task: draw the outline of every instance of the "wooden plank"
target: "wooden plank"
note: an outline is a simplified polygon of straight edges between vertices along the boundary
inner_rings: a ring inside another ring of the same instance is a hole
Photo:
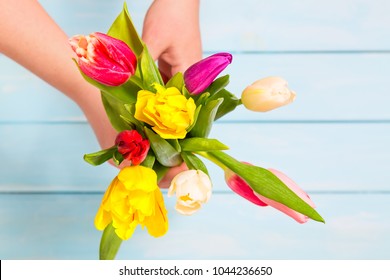
[[[168,233],[163,237],[157,239],[149,236],[145,230],[137,229],[132,239],[123,243],[118,255],[118,259],[337,259],[389,259],[390,255],[390,195],[338,195],[334,194],[324,195],[312,194],[312,199],[317,203],[317,208],[325,218],[327,223],[323,224],[310,221],[302,226],[274,209],[257,207],[235,195],[223,194],[214,194],[209,202],[197,213],[189,217],[175,213],[173,198],[165,199],[169,214],[170,226]],[[0,259],[96,259],[98,255],[98,247],[101,233],[92,227],[94,216],[102,195],[20,195],[0,194],[0,201],[0,245]]]
[[[224,118],[230,120],[337,120],[352,120],[357,119],[361,120],[390,119],[390,110],[388,110],[390,102],[390,96],[383,85],[386,84],[390,70],[390,56],[377,54],[366,55],[348,54],[343,55],[333,54],[324,55],[312,54],[306,54],[266,55],[254,54],[252,55],[236,55],[231,66],[224,71],[231,75],[231,83],[227,88],[239,97],[246,86],[261,78],[269,76],[280,76],[285,78],[289,83],[290,88],[297,92],[297,97],[293,104],[265,113],[255,113],[241,108]]]
[[[17,121],[38,121],[85,120],[84,115],[77,105],[64,95],[22,67],[3,55],[0,55],[0,109],[0,121],[8,121],[12,122]]]
[[[2,140],[0,145],[2,162],[0,165],[0,181],[1,188],[6,188],[11,191],[22,190],[28,190],[32,191],[37,190],[67,190],[90,191],[101,190],[105,189],[117,173],[117,169],[107,164],[103,166],[94,167],[84,162],[83,157],[84,153],[94,152],[100,149],[92,132],[89,126],[85,124],[74,124],[35,125],[0,125],[0,133]]]
[[[390,141],[389,124],[350,124],[346,123],[332,124],[239,124],[235,126],[228,124],[215,126],[213,134],[220,139],[231,148],[231,154],[240,160],[250,162],[267,168],[271,167],[282,171],[290,176],[306,190],[338,191],[353,190],[365,190],[369,191],[380,190],[389,190],[389,152],[388,145]],[[240,133],[233,133],[239,129]]]
[[[231,148],[228,153],[240,160],[250,162],[266,168],[279,169],[287,174],[306,190],[313,191],[386,191],[390,189],[389,155],[388,142],[390,144],[389,123],[368,124],[360,123],[219,123],[214,125],[211,137],[219,139]],[[42,190],[79,191],[103,191],[118,171],[109,165],[93,167],[82,161],[82,155],[99,149],[90,128],[84,124],[24,124],[11,125],[0,125],[1,140],[0,145],[0,188],[4,191]],[[206,161],[216,190],[229,191],[224,182],[222,171]]]
[[[296,1],[278,0],[274,1],[258,0],[245,1],[239,4],[235,1],[219,1],[203,1],[201,21],[205,48],[212,50],[222,50],[226,48],[239,51],[246,50],[250,51],[255,50],[276,51],[285,50],[389,50],[390,40],[387,35],[390,21],[387,15],[390,9],[390,4],[387,0],[363,1],[344,0],[340,1],[335,0],[327,1]]]
[[[230,74],[231,82],[227,88],[239,97],[245,87],[258,79],[274,75],[283,77],[288,81],[291,88],[297,92],[297,100],[292,104],[267,113],[257,113],[246,110],[243,106],[221,120],[349,120],[367,120],[390,119],[390,98],[386,86],[390,70],[390,55],[384,54],[346,54],[342,55],[336,54],[321,55],[317,54],[287,54],[283,55],[239,54],[234,56],[232,64],[222,74]],[[5,67],[0,68],[0,121],[12,121],[79,120],[84,119],[83,114],[76,105],[52,88],[19,66],[0,55],[0,64],[5,63]]]
[[[201,1],[201,23],[202,37],[205,50],[210,51],[251,51],[256,50],[269,51],[292,50],[390,50],[390,36],[382,36],[388,33],[390,22],[388,15],[390,4],[387,0],[366,0],[358,1],[348,0],[340,1],[334,0],[318,2],[277,0],[273,1],[260,0],[248,0],[239,4],[232,0]],[[123,0],[109,1],[94,1],[92,6],[89,1],[41,0],[42,4],[65,31],[70,35],[100,31],[106,31],[122,7]],[[127,1],[129,10],[138,29],[141,33],[144,14],[152,1]]]

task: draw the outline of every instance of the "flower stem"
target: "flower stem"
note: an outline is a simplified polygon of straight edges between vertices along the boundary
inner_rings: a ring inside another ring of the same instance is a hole
[[[225,171],[226,170],[229,168],[227,167],[215,158],[210,155],[209,153],[205,152],[193,152],[207,159],[215,164]]]
[[[122,242],[122,239],[119,238],[115,232],[115,228],[113,227],[111,222],[111,224],[107,225],[107,226],[103,232],[100,243],[99,258],[101,260],[114,260]]]

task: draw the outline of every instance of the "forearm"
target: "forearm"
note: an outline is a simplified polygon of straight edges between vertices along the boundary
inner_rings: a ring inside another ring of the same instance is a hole
[[[69,81],[74,79],[74,66],[71,58],[73,55],[67,41],[67,36],[57,25],[44,10],[37,1],[31,0],[2,0],[0,5],[0,50],[6,55],[32,72],[74,99],[76,94],[73,90],[73,87]],[[68,76],[70,80],[64,81],[63,76]],[[59,75],[60,71],[65,74]]]
[[[104,109],[101,103],[99,91],[88,83],[84,81],[72,59],[73,53],[68,43],[68,37],[46,12],[37,1],[31,0],[0,0],[0,51],[33,73],[65,94],[78,104],[85,113],[95,132],[102,147],[107,147],[113,144],[113,137],[106,136],[114,133],[104,113]]]

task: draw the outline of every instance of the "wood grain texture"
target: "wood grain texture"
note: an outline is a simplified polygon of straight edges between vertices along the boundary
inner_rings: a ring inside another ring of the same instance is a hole
[[[242,108],[226,116],[223,120],[345,120],[390,120],[390,95],[386,86],[390,71],[390,55],[386,54],[281,54],[240,54],[234,55],[233,62],[222,74],[230,74],[230,83],[227,88],[239,98],[244,88],[258,79],[270,76],[280,76],[289,81],[289,85],[297,94],[297,100],[292,104],[267,113],[255,113]],[[0,101],[2,105],[0,112],[0,121],[9,121],[84,120],[83,114],[75,104],[51,87],[43,83],[37,78],[6,58],[0,56],[0,63],[6,67],[0,67]]]
[[[388,259],[390,255],[390,244],[388,240],[390,229],[390,195],[311,195],[326,220],[326,224],[311,222],[301,225],[284,215],[269,207],[263,208],[254,205],[235,195],[223,194],[214,194],[209,202],[199,212],[189,217],[175,213],[173,198],[165,198],[169,215],[170,228],[166,235],[157,239],[149,236],[145,230],[137,229],[132,239],[123,243],[118,255],[118,259]],[[93,222],[94,216],[101,199],[101,195],[79,195],[69,194],[65,195],[45,194],[14,195],[0,194],[1,208],[0,255],[1,259],[96,259],[101,232],[94,229]]]
[[[307,51],[330,50],[334,51],[347,50],[390,50],[390,40],[387,34],[390,21],[387,15],[390,10],[390,3],[386,0],[367,0],[355,1],[351,0],[318,2],[301,0],[292,2],[284,0],[269,1],[263,0],[246,0],[238,4],[233,0],[215,0],[201,2],[201,27],[204,49],[208,51],[251,51],[255,50],[268,51],[294,50]],[[108,1],[100,0],[94,1],[92,6],[91,1],[63,0],[40,0],[42,4],[50,13],[69,35],[99,31],[105,32],[122,7],[123,0]],[[144,14],[152,0],[140,1],[126,1],[136,27],[141,30]]]
[[[390,96],[387,84],[390,76],[390,38],[387,34],[390,27],[390,2],[385,0],[325,1],[247,0],[239,3],[231,0],[201,1],[201,29],[205,56],[221,51],[233,52],[233,62],[223,73],[232,75],[228,88],[239,97],[243,88],[259,78],[274,75],[284,77],[298,94],[293,104],[265,114],[250,112],[241,107],[215,124],[211,136],[221,140],[231,148],[228,153],[241,160],[283,171],[308,192],[326,221],[325,225],[312,222],[301,226],[272,208],[257,208],[231,192],[225,184],[221,170],[206,161],[212,175],[214,192],[211,201],[193,217],[184,217],[174,212],[174,200],[166,199],[171,229],[162,239],[154,239],[139,229],[130,242],[125,242],[118,255],[119,259],[390,259],[390,253],[390,183]],[[93,226],[94,215],[107,186],[118,170],[108,165],[93,168],[82,160],[82,154],[99,150],[98,144],[80,109],[67,98],[0,53],[0,259],[96,259],[100,234]],[[108,1],[40,0],[42,5],[69,36],[107,30],[123,5],[123,0]],[[141,32],[144,14],[152,1],[134,1],[126,1],[137,29]]]
[[[306,190],[315,191],[370,191],[389,191],[390,171],[390,152],[388,148],[390,123],[367,124],[352,123],[218,123],[214,125],[211,137],[219,139],[231,148],[226,152],[238,159],[267,168],[279,169],[287,174]],[[97,151],[99,148],[89,126],[85,124],[64,123],[64,124],[17,124],[0,125],[2,136],[0,170],[0,191],[42,190],[95,192],[103,190],[118,172],[116,168],[107,164],[97,167],[91,166],[81,159],[85,153]],[[205,160],[211,172],[215,190],[222,191],[228,190],[224,181],[222,170]]]

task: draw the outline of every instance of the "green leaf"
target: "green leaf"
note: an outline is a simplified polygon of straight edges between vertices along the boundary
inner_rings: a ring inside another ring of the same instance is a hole
[[[218,108],[222,103],[224,99],[220,98],[222,99],[213,100],[209,102],[204,106],[201,109],[198,116],[196,123],[190,132],[191,136],[193,137],[197,137],[206,138],[209,134],[217,112]]]
[[[140,69],[141,75],[142,81],[143,79],[144,88],[151,91],[155,91],[152,85],[153,83],[157,83],[161,85],[164,85],[161,75],[153,59],[149,53],[147,48],[145,45],[144,49],[139,58],[139,62],[138,64]]]
[[[211,100],[216,100],[222,98],[223,98],[223,101],[221,105],[220,105],[216,114],[215,119],[216,120],[220,118],[230,112],[234,110],[237,106],[241,104],[241,101],[236,96],[225,89],[222,89],[210,97],[208,101]]]
[[[179,143],[178,139],[167,139],[166,141],[173,147],[174,147],[176,151],[181,152],[181,147]]]
[[[226,87],[229,83],[229,75],[225,75],[225,76],[220,77],[215,80],[214,81],[205,91],[211,93],[209,94],[213,95]]]
[[[114,227],[113,228],[112,223],[107,226],[103,232],[100,243],[99,255],[99,259],[102,260],[114,260],[122,242],[122,239],[119,238],[115,232],[115,228]]]
[[[251,187],[255,192],[277,202],[278,202],[294,210],[307,216],[316,221],[324,222],[324,219],[309,205],[291,190],[274,174],[266,169],[259,167],[242,163],[228,155],[220,151],[213,151],[206,154],[210,156],[230,169],[244,179]]]
[[[117,152],[117,148],[118,147],[114,146],[113,147],[103,150],[94,153],[86,154],[84,156],[84,160],[90,164],[96,166],[101,164],[112,158],[115,152],[116,150]]]
[[[202,105],[200,105],[196,107],[194,114],[194,120],[192,124],[187,128],[187,133],[188,133],[192,130],[195,125],[196,125],[199,114],[202,108]]]
[[[147,167],[152,168],[155,162],[155,158],[156,159],[154,155],[152,155],[149,151],[149,153],[141,164],[143,166]]]
[[[181,72],[177,72],[166,84],[166,88],[173,87],[175,87],[181,92],[184,85],[184,81],[183,74]]]
[[[160,182],[169,170],[171,168],[162,165],[157,161],[156,161],[153,166],[153,170],[156,172],[157,176],[158,183],[159,182]]]
[[[191,138],[187,138],[179,141],[180,146],[182,151],[202,151],[221,150],[225,150],[229,149],[227,146],[216,139],[203,138],[197,137],[193,137]]]
[[[129,125],[135,126],[137,129],[138,130],[142,131],[143,126],[144,126],[142,122],[138,120],[134,117],[135,111],[135,104],[125,104],[124,106],[126,110],[129,114],[126,115],[126,118],[125,116],[121,116],[122,119],[126,121]]]
[[[144,45],[140,37],[137,32],[129,14],[126,3],[125,2],[122,11],[115,20],[107,33],[108,35],[121,40],[125,42],[133,51],[137,57],[143,52]]]
[[[189,169],[198,170],[200,170],[209,175],[206,165],[203,162],[203,161],[193,154],[189,152],[182,152],[181,155],[185,163]]]
[[[137,130],[137,125],[129,118],[127,118],[121,115],[118,116],[128,125],[130,131],[131,130],[135,130],[133,129]]]
[[[206,102],[210,96],[210,93],[209,92],[205,92],[199,95],[193,95],[191,96],[194,100],[196,104],[196,106],[205,105],[206,103]]]
[[[157,159],[162,165],[170,167],[176,166],[182,163],[182,159],[179,152],[173,147],[167,141],[151,130],[146,127],[144,127],[146,135],[150,142],[151,147],[155,154]]]
[[[188,90],[187,90],[185,86],[183,86],[182,89],[182,93],[188,100],[191,96],[194,100],[195,102],[196,100],[194,99],[194,95],[191,95]]]
[[[119,99],[112,98],[112,96],[108,94],[102,92],[102,96],[101,94],[103,104],[106,111],[106,113],[112,125],[117,131],[121,131],[125,130],[132,129],[131,122],[129,124],[128,120],[131,120],[133,116],[128,112],[124,106],[125,104],[118,100]]]
[[[114,163],[118,166],[121,164],[124,159],[122,154],[121,154],[117,151],[115,151],[113,155],[113,159]]]

